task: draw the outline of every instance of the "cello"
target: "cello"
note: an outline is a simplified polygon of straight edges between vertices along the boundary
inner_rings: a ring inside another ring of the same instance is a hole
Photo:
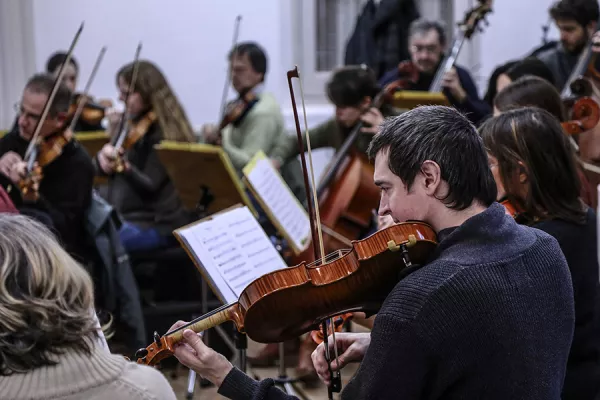
[[[385,299],[399,279],[399,271],[416,263],[424,263],[437,244],[436,234],[430,225],[420,222],[408,222],[397,224],[377,232],[365,239],[352,242],[352,248],[323,256],[324,250],[314,176],[311,175],[314,207],[309,209],[312,240],[320,246],[313,246],[316,261],[311,263],[302,262],[298,265],[266,274],[250,283],[243,291],[236,302],[221,307],[161,336],[155,332],[153,344],[136,352],[137,363],[154,365],[173,354],[175,344],[182,340],[184,329],[200,332],[228,321],[233,321],[238,330],[257,342],[264,343],[276,343],[297,337],[318,327],[332,316],[351,311],[377,312]],[[299,145],[302,151],[303,144],[293,92],[291,79],[299,76],[297,68],[288,72],[288,83],[290,88]],[[300,151],[307,194],[311,199],[304,152]],[[330,399],[332,392],[341,390],[341,382],[338,375],[329,388]],[[327,337],[324,337],[327,359],[331,363],[327,343]],[[307,140],[308,155],[311,160],[310,139]]]

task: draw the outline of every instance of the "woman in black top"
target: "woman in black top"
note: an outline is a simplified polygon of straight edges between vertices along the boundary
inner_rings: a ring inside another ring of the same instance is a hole
[[[556,238],[567,261],[571,274],[574,293],[576,321],[563,390],[563,399],[594,400],[600,393],[600,291],[596,225],[596,217],[594,211],[583,203],[580,197],[580,184],[574,155],[569,141],[557,119],[548,112],[539,108],[524,107],[505,112],[487,121],[480,129],[488,153],[490,165],[499,189],[505,192],[507,198],[518,211],[523,221],[531,226],[544,231]]]
[[[96,157],[97,172],[111,177],[106,198],[113,205],[126,221],[119,232],[126,250],[130,252],[151,250],[167,246],[173,241],[172,231],[190,222],[189,216],[183,208],[176,190],[158,156],[154,146],[163,140],[187,142],[194,141],[193,131],[184,111],[164,76],[156,66],[147,61],[139,61],[138,73],[134,88],[128,99],[126,110],[129,125],[134,126],[138,123],[149,123],[146,133],[122,156],[124,164],[124,170],[118,174],[116,167],[115,150],[111,144],[106,144]],[[117,86],[120,92],[120,100],[125,101],[133,73],[133,64],[128,64],[117,72]],[[118,122],[111,125],[111,135],[115,134]]]

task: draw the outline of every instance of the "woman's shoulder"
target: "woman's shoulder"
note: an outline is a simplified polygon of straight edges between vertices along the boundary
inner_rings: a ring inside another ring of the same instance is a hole
[[[158,370],[152,367],[131,362],[127,362],[119,379],[120,384],[123,390],[127,390],[130,394],[130,398],[139,399],[146,399],[175,400],[176,396],[170,384],[162,373]]]

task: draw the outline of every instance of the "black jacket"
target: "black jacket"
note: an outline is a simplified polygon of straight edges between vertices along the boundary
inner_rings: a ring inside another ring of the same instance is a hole
[[[39,190],[39,200],[33,203],[27,202],[18,197],[15,202],[21,213],[35,217],[48,224],[56,233],[68,252],[80,261],[85,260],[85,232],[84,225],[85,213],[91,201],[94,173],[94,169],[90,158],[85,149],[74,139],[64,147],[63,152],[53,162],[43,168],[43,177]],[[19,135],[18,128],[13,130],[0,139],[0,157],[11,150],[23,157],[29,143]],[[11,196],[19,196],[19,191],[13,187],[10,191]]]
[[[409,58],[408,47],[408,30],[411,22],[420,17],[414,0],[382,0],[377,7],[373,0],[369,0],[358,17],[355,28],[347,44],[345,54],[345,65],[354,65],[365,64],[372,68],[378,79],[388,70],[397,66],[400,61]]]
[[[143,228],[157,228],[163,235],[168,236],[176,229],[190,222],[190,217],[183,207],[177,192],[158,156],[154,146],[160,142],[163,136],[159,123],[154,122],[143,137],[138,140],[125,154],[132,168],[126,172],[110,176],[107,191],[103,195],[122,217],[125,221],[133,223]],[[93,159],[98,174],[103,174],[97,163],[97,159]]]

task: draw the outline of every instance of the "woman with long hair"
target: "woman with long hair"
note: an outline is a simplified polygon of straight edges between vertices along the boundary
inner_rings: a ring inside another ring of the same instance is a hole
[[[544,79],[534,76],[524,76],[511,83],[502,90],[498,94],[494,100],[494,115],[510,110],[528,106],[541,108],[549,112],[561,123],[566,121],[566,111],[559,93],[551,83]],[[571,137],[569,141],[577,162],[577,172],[581,185],[581,189],[580,196],[586,204],[592,207],[596,207],[597,201],[597,194],[592,188],[580,164],[573,144],[576,141]]]
[[[497,184],[519,215],[518,221],[546,232],[558,241],[570,269],[575,299],[575,327],[563,391],[563,399],[593,400],[600,395],[600,291],[597,250],[596,216],[593,209],[587,206],[580,198],[580,184],[575,157],[568,139],[557,119],[547,111],[532,107],[524,107],[504,112],[486,122],[479,128],[488,154],[491,169]]]
[[[146,132],[125,154],[121,154],[124,166],[123,172],[118,172],[115,148],[109,143],[96,155],[97,172],[112,177],[109,183],[108,192],[105,196],[123,217],[126,222],[120,230],[120,236],[125,248],[129,252],[153,250],[175,244],[172,231],[190,222],[190,217],[183,207],[175,188],[159,158],[154,146],[163,140],[185,142],[194,142],[194,134],[185,112],[162,72],[151,61],[139,61],[136,80],[131,93],[127,96],[134,72],[134,63],[123,66],[118,72],[116,81],[121,101],[127,100],[125,115],[130,127],[147,125]],[[114,120],[110,130],[112,134],[118,134],[115,130],[118,121]]]
[[[97,399],[104,398],[113,400],[158,398],[163,399],[176,399],[172,389],[162,374],[155,369],[129,362],[122,356],[110,354],[102,341],[102,337],[94,311],[94,293],[91,279],[87,273],[59,244],[48,228],[31,218],[16,214],[0,213],[0,397],[4,399],[20,400],[55,399]]]

